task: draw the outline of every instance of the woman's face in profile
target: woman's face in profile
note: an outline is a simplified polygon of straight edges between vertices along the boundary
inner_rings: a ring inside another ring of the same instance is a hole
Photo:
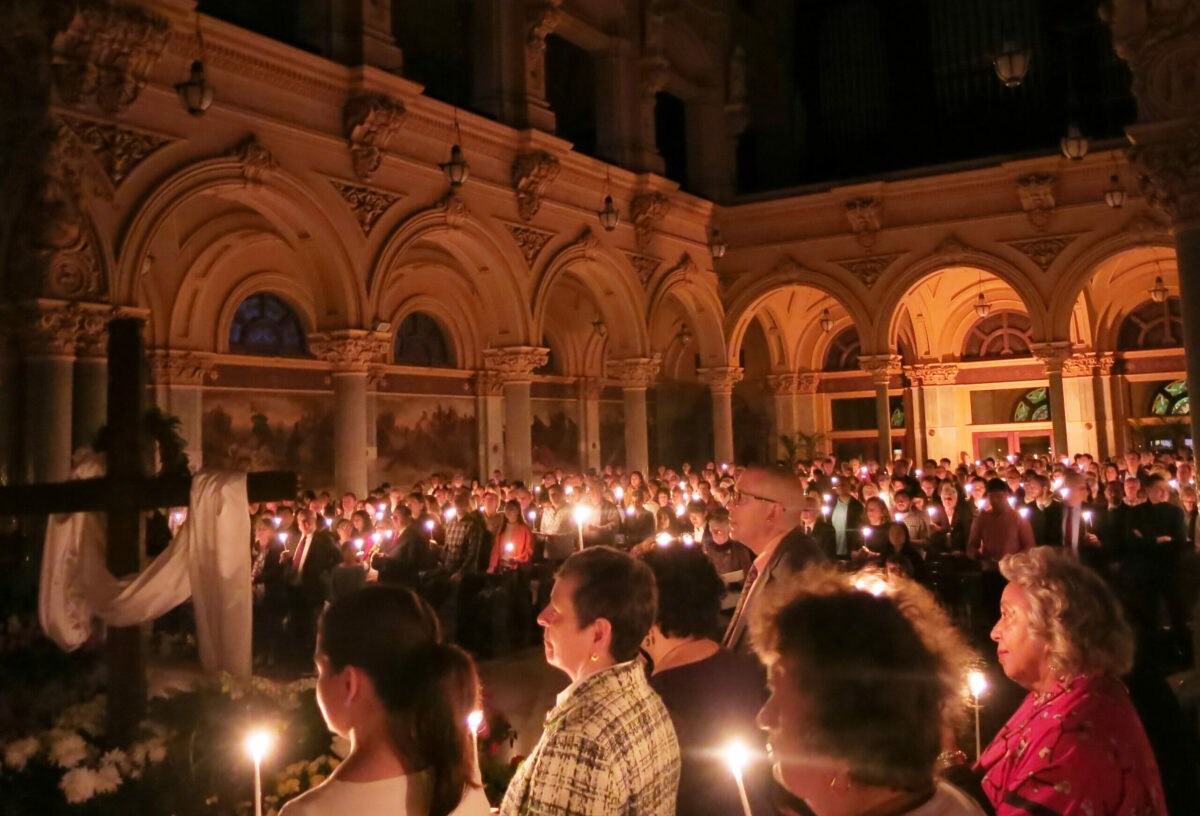
[[[758,714],[757,723],[767,734],[767,750],[774,777],[788,792],[800,798],[808,798],[823,787],[828,788],[830,776],[843,764],[815,753],[806,746],[803,736],[811,730],[807,713],[812,707],[800,689],[797,681],[788,675],[787,660],[778,660],[769,668],[768,677],[769,697]]]
[[[319,643],[314,659],[317,673],[316,698],[323,717],[329,730],[340,736],[349,738],[351,724],[348,720],[347,681],[348,667],[340,672],[334,671],[327,656],[322,652]]]

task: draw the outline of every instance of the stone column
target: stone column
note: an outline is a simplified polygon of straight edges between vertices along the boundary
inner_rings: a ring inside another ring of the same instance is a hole
[[[1101,365],[1100,355],[1094,352],[1074,354],[1065,360],[1063,367],[1068,449],[1072,453],[1085,452],[1100,456],[1102,434],[1098,429],[1104,415],[1102,404],[1098,404],[1096,374]]]
[[[600,427],[600,412],[599,399],[603,389],[603,381],[597,378],[581,378],[578,384],[579,415],[580,419],[579,451],[581,464],[584,470],[601,468]]]
[[[24,317],[21,333],[25,369],[22,479],[27,483],[67,480],[71,471],[74,362],[81,321],[79,310],[74,304],[38,302]]]
[[[710,388],[713,403],[714,439],[714,458],[717,465],[734,462],[734,448],[732,406],[732,392],[736,383],[742,380],[745,371],[740,367],[726,365],[725,367],[703,368],[697,370],[698,379]]]
[[[106,421],[107,391],[107,345],[108,339],[107,324],[110,314],[98,312],[84,316],[81,322],[75,367],[72,400],[72,448],[76,449],[93,444],[97,433]]]
[[[484,370],[476,372],[476,421],[478,446],[478,459],[482,480],[488,479],[494,470],[504,470],[504,391],[502,382],[495,372]]]
[[[766,379],[767,387],[772,396],[773,444],[776,459],[787,459],[787,450],[782,441],[783,436],[794,438],[797,432],[796,413],[796,397],[800,390],[800,374],[791,372],[769,374]]]
[[[485,368],[497,376],[503,387],[504,405],[504,470],[507,478],[530,482],[532,475],[532,444],[531,435],[532,417],[530,390],[534,370],[547,363],[549,350],[541,347],[511,346],[495,349],[487,349],[484,353]]]
[[[474,103],[476,107],[504,123],[520,129],[535,129],[551,133],[555,131],[555,116],[545,98],[545,40],[561,21],[561,0],[535,0],[527,3],[508,0],[480,0],[475,8],[472,35],[475,48]]]
[[[331,364],[334,396],[334,476],[336,491],[352,492],[361,497],[369,491],[369,447],[374,445],[375,428],[368,425],[368,376],[371,364],[382,360],[388,346],[388,338],[383,334],[361,330],[342,330],[310,337],[310,347],[316,357]]]
[[[1065,361],[1071,356],[1072,350],[1070,341],[1058,341],[1056,342],[1036,344],[1032,347],[1033,354],[1043,363],[1048,384],[1051,418],[1053,430],[1053,455],[1057,458],[1071,455],[1067,430],[1067,415],[1064,386],[1063,369]]]
[[[639,471],[645,475],[649,472],[649,453],[646,399],[646,390],[657,377],[662,361],[656,356],[648,358],[631,358],[607,361],[607,374],[609,378],[618,382],[623,389],[626,456],[625,471]]]
[[[802,433],[810,435],[827,434],[831,429],[828,422],[823,421],[819,415],[817,394],[820,380],[820,374],[815,372],[801,372],[797,374],[796,387],[796,395],[794,399],[795,417],[794,428],[796,433]],[[829,450],[829,445],[819,446],[822,452]]]
[[[958,462],[959,443],[958,436],[959,417],[957,409],[957,364],[933,363],[906,367],[905,371],[914,387],[913,402],[918,403],[921,420],[913,439],[919,435],[921,440],[917,447],[921,457],[937,459],[948,458],[953,462]]]
[[[1124,388],[1123,377],[1113,373],[1115,362],[1113,352],[1106,352],[1099,355],[1100,366],[1096,370],[1095,383],[1098,426],[1101,430],[1099,441],[1099,457],[1104,458],[1122,455],[1126,449],[1125,430],[1127,421],[1124,400]]]
[[[881,464],[891,460],[892,456],[891,431],[890,388],[892,377],[901,373],[901,358],[897,355],[876,355],[872,356],[860,356],[859,361],[860,368],[871,376],[875,388],[877,432],[878,436],[879,460]]]
[[[186,444],[185,449],[191,470],[196,471],[203,467],[203,391],[205,383],[216,378],[216,372],[211,355],[197,352],[172,352],[165,350],[155,350],[148,355],[151,377],[159,407],[167,414],[177,417],[180,421],[180,433]]]
[[[596,56],[597,136],[597,149],[600,156],[619,166],[632,167],[636,165],[640,122],[639,65],[634,45],[627,37],[611,37],[608,49]]]

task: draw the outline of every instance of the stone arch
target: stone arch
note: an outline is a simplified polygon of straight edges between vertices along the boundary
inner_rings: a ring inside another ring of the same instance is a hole
[[[527,345],[536,342],[531,330],[531,319],[525,304],[527,286],[516,273],[525,269],[524,260],[511,240],[502,240],[469,212],[461,198],[453,195],[438,204],[416,212],[400,223],[382,244],[367,282],[367,309],[376,318],[395,308],[396,292],[403,289],[402,280],[413,266],[441,265],[446,273],[422,291],[443,304],[443,311],[456,314],[455,324],[471,324],[472,332],[460,336],[465,340],[470,335],[475,346],[457,358],[460,366],[466,366],[469,359],[474,367],[480,365],[482,350],[486,346]]]
[[[388,359],[394,362],[396,336],[404,320],[415,313],[427,315],[439,326],[448,345],[456,367],[472,369],[482,366],[479,351],[484,346],[476,334],[471,316],[465,309],[456,308],[457,304],[432,294],[415,294],[399,301],[388,319],[393,326],[390,336]]]
[[[229,339],[231,327],[237,310],[247,298],[260,293],[270,293],[283,300],[290,306],[300,320],[306,336],[312,334],[318,327],[316,307],[311,294],[293,278],[282,272],[271,270],[263,270],[245,277],[221,298],[223,302],[215,322],[213,344],[207,347],[219,353],[230,353]],[[173,336],[178,322],[190,317],[181,308],[172,314]],[[193,319],[190,328],[199,332],[194,316],[200,310],[191,310]]]
[[[1145,230],[1126,230],[1107,237],[1096,242],[1083,251],[1063,273],[1048,303],[1052,331],[1055,338],[1068,338],[1073,316],[1080,298],[1100,268],[1107,263],[1128,253],[1140,250],[1167,250],[1161,256],[1164,262],[1168,254],[1174,261],[1175,243],[1169,234],[1156,223],[1147,221]],[[1092,313],[1092,343],[1096,342],[1096,335],[1100,331]]]
[[[1034,339],[1044,339],[1048,332],[1048,319],[1041,294],[1031,276],[1010,262],[989,253],[958,245],[952,251],[936,252],[911,264],[893,276],[886,276],[875,287],[880,317],[873,338],[873,353],[881,353],[893,347],[902,303],[909,293],[926,279],[938,273],[959,270],[976,280],[980,273],[985,273],[1007,285],[1016,295],[1022,308],[1031,318]]]
[[[647,322],[652,335],[669,318],[670,306],[675,303],[685,316],[696,343],[702,366],[715,367],[725,365],[726,351],[722,326],[724,311],[715,287],[708,278],[703,279],[691,259],[687,258],[664,276],[657,284],[651,299]],[[669,344],[668,348],[660,349],[666,362],[671,349]]]
[[[861,339],[872,337],[873,325],[868,312],[856,295],[839,279],[807,269],[792,261],[785,261],[766,274],[739,290],[726,311],[724,332],[728,365],[736,365],[743,337],[750,321],[755,318],[763,301],[776,292],[794,286],[811,288],[829,297],[838,308],[835,322],[851,322],[858,328]]]
[[[307,262],[311,269],[309,298],[316,303],[317,329],[360,325],[364,292],[353,271],[355,266],[335,224],[323,207],[321,199],[304,181],[280,166],[264,147],[253,138],[243,141],[231,155],[197,161],[178,170],[155,188],[123,229],[113,286],[114,303],[135,304],[138,298],[138,280],[146,270],[153,270],[152,246],[161,229],[186,206],[206,196],[237,204],[259,214],[288,246]]]
[[[548,263],[541,276],[533,297],[533,339],[536,343],[546,327],[548,306],[557,283],[572,274],[588,291],[607,328],[607,346],[609,355],[615,358],[644,357],[649,353],[648,332],[644,317],[646,311],[643,292],[631,267],[623,263],[603,247],[598,238],[588,229],[580,239],[559,251]]]

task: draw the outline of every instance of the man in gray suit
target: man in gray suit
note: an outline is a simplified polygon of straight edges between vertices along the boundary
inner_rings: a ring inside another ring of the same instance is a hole
[[[810,502],[801,484],[787,469],[751,467],[742,472],[737,480],[729,506],[733,534],[756,554],[755,561],[748,571],[737,607],[722,642],[724,648],[745,653],[750,651],[748,628],[755,606],[773,584],[813,563],[824,561],[825,557],[815,540],[804,532],[801,515]]]

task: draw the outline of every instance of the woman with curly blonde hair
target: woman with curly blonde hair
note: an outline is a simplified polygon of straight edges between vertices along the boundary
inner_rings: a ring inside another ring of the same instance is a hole
[[[1166,814],[1159,771],[1144,730],[1120,677],[1131,669],[1134,656],[1134,637],[1114,596],[1096,573],[1081,565],[1068,551],[1040,546],[1028,552],[1006,556],[1000,563],[1000,571],[1008,581],[1001,599],[1001,617],[991,633],[1002,669],[1030,694],[982,754],[975,769],[983,773],[982,788],[1000,816],[1023,814]]]
[[[962,684],[972,653],[928,592],[908,579],[876,573],[845,574],[815,565],[779,586],[756,613],[752,630],[755,647],[768,670],[770,696],[758,716],[759,726],[768,732],[768,751],[777,781],[819,816],[861,816],[869,813],[893,816],[982,816],[981,808],[962,791],[933,777],[943,732],[961,711]]]

